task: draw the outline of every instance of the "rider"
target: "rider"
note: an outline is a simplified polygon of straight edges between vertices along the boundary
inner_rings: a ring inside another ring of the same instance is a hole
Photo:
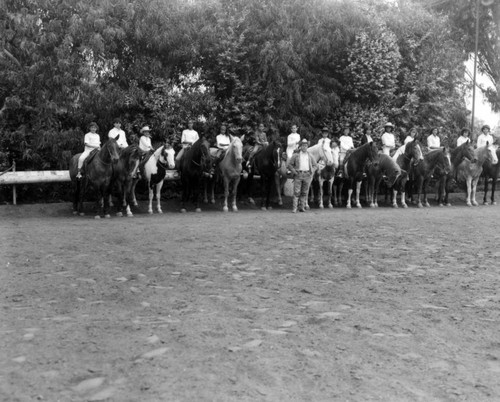
[[[341,177],[343,176],[343,165],[344,161],[347,151],[354,149],[353,139],[350,135],[350,127],[346,123],[343,134],[339,139],[340,148],[339,157],[339,163],[338,176]]]
[[[89,126],[89,131],[84,137],[84,143],[85,147],[83,152],[80,156],[78,160],[78,170],[76,178],[81,179],[82,177],[81,170],[85,160],[93,150],[100,148],[101,142],[99,134],[97,134],[98,126],[95,122],[91,122]]]
[[[252,149],[250,153],[249,158],[247,164],[247,166],[250,170],[255,156],[263,147],[268,145],[267,137],[265,131],[265,127],[263,123],[260,123],[258,127],[255,131],[253,135],[253,138],[255,142],[255,144]]]
[[[140,130],[141,134],[141,135],[139,143],[139,148],[141,151],[143,155],[145,155],[149,152],[154,152],[154,148],[152,146],[151,141],[150,130],[149,126],[145,126]]]
[[[118,136],[117,142],[119,149],[123,149],[129,146],[128,145],[125,132],[121,128],[121,119],[117,118],[113,120],[114,127],[109,131],[108,136],[110,138],[115,138]]]
[[[227,132],[227,126],[223,123],[220,128],[220,132],[221,133],[216,136],[216,144],[217,150],[216,155],[215,155],[218,161],[220,162],[224,156],[226,151],[229,147],[230,146],[231,138],[229,134]]]
[[[325,146],[329,148],[330,148],[331,140],[329,137],[329,131],[328,127],[324,126],[322,130],[322,136],[319,140],[318,143],[320,143],[320,142]]]
[[[395,137],[393,132],[394,128],[393,124],[389,122],[387,122],[384,126],[384,132],[381,137],[382,147],[382,152],[385,154],[390,156],[390,152],[395,148]]]
[[[476,147],[479,148],[487,145],[488,144],[493,144],[494,140],[492,135],[490,133],[490,126],[488,125],[484,125],[481,129],[481,133],[477,138],[477,142]]]
[[[463,128],[460,133],[460,135],[457,139],[456,143],[457,147],[468,141],[470,138],[469,139],[470,134],[470,130],[467,128]]]
[[[433,128],[432,127],[431,132],[427,138],[427,145],[430,151],[440,149],[441,145],[440,144],[440,138],[438,134],[438,128]]]
[[[198,132],[193,129],[194,122],[192,119],[188,120],[188,128],[182,131],[181,140],[182,148],[176,157],[176,161],[180,160],[183,154],[185,149],[190,148],[199,138]]]
[[[289,161],[293,154],[298,148],[299,147],[300,135],[297,131],[298,131],[298,128],[296,124],[291,125],[291,133],[288,135],[287,140],[287,147],[286,149],[287,161]]]
[[[363,135],[361,139],[361,145],[363,145],[367,143],[373,142],[372,131],[372,129],[370,125],[366,125],[364,128],[363,133]]]

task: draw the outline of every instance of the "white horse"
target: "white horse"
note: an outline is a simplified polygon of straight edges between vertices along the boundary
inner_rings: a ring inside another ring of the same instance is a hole
[[[161,192],[167,169],[175,169],[175,151],[171,145],[166,144],[159,147],[141,167],[141,176],[147,183],[149,194],[148,214],[153,214],[153,208],[152,206],[153,196],[156,195],[158,213],[163,213],[161,206]],[[138,205],[135,195],[135,187],[138,181],[139,180],[135,180],[131,190],[132,204],[136,206]]]
[[[490,161],[494,165],[498,163],[498,158],[496,153],[497,145],[487,144],[487,145],[476,149],[474,152],[475,156],[475,161],[473,162],[468,159],[464,159],[457,167],[457,179],[465,181],[467,188],[467,195],[466,202],[467,206],[477,206],[478,204],[476,200],[476,189],[478,181],[483,169],[483,165],[486,160]]]
[[[313,201],[312,181],[316,180],[319,186],[318,197],[318,208],[324,208],[323,201],[323,185],[326,180],[328,183],[328,208],[333,208],[332,201],[332,187],[336,171],[339,166],[339,161],[338,156],[326,142],[320,139],[320,141],[315,145],[308,148],[308,151],[317,163],[318,167],[314,174],[309,187],[310,194],[309,201]],[[305,208],[309,209],[307,198]]]

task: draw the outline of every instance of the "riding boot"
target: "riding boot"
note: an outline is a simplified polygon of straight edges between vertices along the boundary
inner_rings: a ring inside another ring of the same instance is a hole
[[[306,211],[307,199],[307,195],[305,196],[301,196],[300,199],[300,205],[299,210],[300,212],[304,212]]]
[[[292,204],[292,213],[296,213],[297,212],[298,204],[298,197],[294,196],[293,195]]]

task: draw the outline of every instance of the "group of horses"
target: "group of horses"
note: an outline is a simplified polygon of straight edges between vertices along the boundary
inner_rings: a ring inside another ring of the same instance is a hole
[[[146,159],[135,145],[120,150],[115,139],[111,138],[93,155],[89,156],[84,167],[84,178],[76,180],[78,155],[73,156],[70,165],[70,176],[74,184],[74,195],[73,209],[75,214],[83,214],[83,199],[86,188],[90,185],[96,190],[98,199],[96,217],[110,217],[111,193],[117,192],[119,200],[119,215],[133,216],[130,206],[136,206],[135,189],[139,178],[145,181],[149,190],[149,200],[148,213],[153,213],[153,199],[156,195],[156,212],[161,213],[161,189],[168,169],[177,169],[180,175],[182,193],[181,200],[181,212],[187,212],[187,203],[192,200],[196,211],[200,211],[201,201],[215,203],[215,189],[218,182],[224,189],[223,211],[237,211],[237,194],[245,192],[250,203],[254,204],[253,194],[254,178],[260,176],[261,206],[263,210],[271,209],[272,192],[276,190],[279,205],[283,204],[282,195],[285,181],[291,178],[287,169],[286,157],[280,138],[273,138],[254,157],[252,166],[247,167],[246,161],[250,152],[250,145],[244,145],[239,137],[231,137],[230,145],[222,158],[212,155],[209,141],[203,136],[186,150],[181,159],[176,161],[173,146],[164,143]],[[430,206],[427,195],[427,190],[432,179],[438,183],[438,205],[450,205],[448,196],[453,183],[464,182],[467,188],[467,205],[478,205],[475,193],[480,174],[485,175],[485,190],[483,203],[487,204],[488,179],[492,178],[491,203],[495,204],[494,193],[500,165],[498,161],[500,154],[496,145],[490,144],[475,150],[470,140],[452,150],[446,147],[424,153],[421,144],[416,139],[399,148],[392,156],[381,153],[374,142],[369,142],[351,151],[346,155],[343,165],[339,166],[338,149],[331,148],[326,141],[321,140],[307,150],[318,166],[311,183],[309,203],[316,201],[319,208],[324,208],[324,191],[326,186],[326,206],[362,207],[360,199],[361,187],[365,183],[365,201],[371,207],[377,207],[379,191],[383,186],[386,190],[386,201],[390,194],[392,207],[398,207],[397,197],[399,192],[401,207],[408,207],[406,200],[407,196],[420,207]],[[246,179],[243,188],[240,184],[242,177]],[[348,187],[345,201],[344,187]]]

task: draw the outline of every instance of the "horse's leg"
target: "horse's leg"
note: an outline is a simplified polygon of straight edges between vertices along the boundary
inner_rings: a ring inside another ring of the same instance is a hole
[[[366,186],[368,194],[367,197],[367,201],[369,201],[369,204],[370,208],[374,208],[375,207],[374,196],[375,183],[375,179],[374,177],[370,175],[367,182],[367,186]]]
[[[494,174],[492,178],[491,193],[491,205],[496,205],[496,203],[494,199],[494,195],[496,187],[497,177],[498,176]]]
[[[332,192],[333,182],[334,178],[333,177],[327,180],[327,194],[328,200],[327,207],[331,209],[332,207],[333,209],[332,200]]]
[[[223,212],[228,212],[228,200],[230,189],[230,179],[225,175],[223,175],[224,189],[224,195],[223,208]]]
[[[466,201],[467,206],[472,206],[471,198],[472,184],[472,177],[468,175],[468,176],[466,179],[467,192]]]
[[[324,192],[323,186],[324,186],[325,179],[320,176],[322,175],[319,175],[318,178],[318,183],[319,187],[318,192],[318,206],[321,210],[322,209],[324,208],[323,202]]]
[[[201,205],[200,207],[201,201],[201,195],[202,197],[201,190],[201,185],[202,183],[200,182],[201,178],[200,177],[196,177],[193,184],[192,188],[193,194],[193,199],[195,206],[195,212],[201,212]]]
[[[232,204],[232,208],[233,212],[237,212],[238,211],[237,204],[237,189],[239,184],[240,178],[240,176],[237,176],[236,178],[232,180],[232,197],[233,201]],[[231,182],[229,180],[228,187],[231,185]]]
[[[472,185],[471,198],[471,202],[473,206],[478,206],[478,202],[476,200],[476,192],[477,184],[479,180],[479,177],[472,179]]]
[[[135,193],[137,182],[138,184],[138,179],[134,179],[132,183],[131,190],[130,188],[131,204],[134,206],[138,206],[138,202],[137,202]]]
[[[104,218],[108,218],[107,219],[111,217],[110,212],[110,204],[109,204],[111,189],[110,185],[107,185],[104,189],[102,196],[103,196],[103,212]]]
[[[147,184],[148,186],[148,214],[153,214],[152,201],[153,203],[154,190],[153,186],[152,186],[150,181],[149,180]]]
[[[282,206],[283,205],[282,196],[281,176],[279,169],[275,174],[275,181],[276,189],[277,193],[278,205]]]
[[[427,189],[430,179],[430,177],[426,179],[424,179],[423,186],[423,203],[425,207],[430,207],[430,205],[428,201],[427,193]]]
[[[484,176],[484,190],[483,205],[489,205],[488,200],[487,202],[488,184],[489,178],[485,171]],[[492,182],[492,186],[493,188],[493,184]]]
[[[354,183],[354,179],[350,178],[349,180],[349,184],[347,197],[347,201],[346,208],[350,209],[351,207],[351,198],[353,191]]]
[[[267,181],[263,172],[261,172],[261,181],[260,179],[261,187],[261,209],[267,211],[267,207],[268,203],[266,199],[267,197]]]
[[[424,180],[423,176],[418,175],[416,182],[417,188],[417,206],[418,208],[422,208],[423,206],[422,201],[421,203],[422,189],[424,185]]]
[[[161,192],[163,184],[164,181],[162,179],[160,182],[156,184],[155,189],[156,187],[156,194],[157,208],[157,212],[160,214],[164,213],[163,212],[161,206]]]
[[[361,190],[362,180],[360,181],[356,181],[356,207],[358,208],[362,208],[360,201],[360,194]]]
[[[185,206],[187,199],[188,195],[187,188],[187,178],[183,178],[182,174],[181,176],[181,184],[182,188],[181,203],[181,207],[180,212],[182,213],[186,213],[187,211]]]
[[[252,169],[248,175],[247,180],[247,190],[248,202],[253,205],[255,205],[255,201],[252,196],[253,185],[254,175],[254,170]]]

